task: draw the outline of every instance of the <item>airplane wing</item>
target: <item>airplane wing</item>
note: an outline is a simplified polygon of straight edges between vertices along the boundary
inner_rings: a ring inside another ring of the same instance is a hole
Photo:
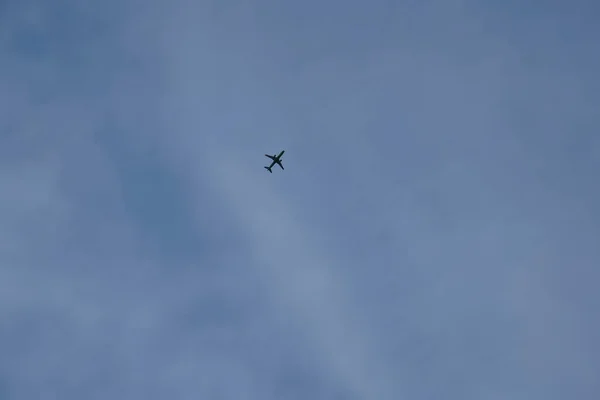
[[[271,156],[271,155],[266,154],[264,155],[272,160],[275,160],[275,156]]]
[[[284,168],[281,162],[279,161],[275,162],[280,166],[283,171]]]

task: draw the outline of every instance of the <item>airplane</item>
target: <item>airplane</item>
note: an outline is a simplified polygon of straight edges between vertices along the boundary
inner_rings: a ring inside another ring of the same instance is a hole
[[[272,172],[271,168],[276,164],[277,164],[281,167],[282,171],[284,168],[281,162],[281,156],[284,154],[285,150],[283,150],[278,154],[280,155],[274,155],[272,156],[267,154],[264,155],[272,160],[272,161],[271,165],[267,167],[266,165],[264,168],[267,169],[271,174]]]

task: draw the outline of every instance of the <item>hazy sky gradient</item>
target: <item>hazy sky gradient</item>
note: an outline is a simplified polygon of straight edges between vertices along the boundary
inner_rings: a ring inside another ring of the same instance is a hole
[[[0,399],[357,399],[591,400],[600,397],[599,319],[600,213],[600,84],[599,7],[596,2],[354,1],[140,1],[6,0],[0,6]],[[265,156],[284,149],[284,170],[264,171]]]

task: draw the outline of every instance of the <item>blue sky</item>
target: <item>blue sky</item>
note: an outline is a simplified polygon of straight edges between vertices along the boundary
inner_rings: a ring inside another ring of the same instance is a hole
[[[598,267],[600,263],[600,190],[597,175],[600,165],[600,68],[598,6],[591,2],[358,1],[292,2],[259,1],[5,1],[0,6],[0,399],[507,399],[596,399],[600,394]],[[264,154],[283,150],[285,170],[266,174]]]

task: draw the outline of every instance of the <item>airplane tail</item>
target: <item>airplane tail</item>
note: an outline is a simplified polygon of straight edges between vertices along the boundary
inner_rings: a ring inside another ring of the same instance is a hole
[[[267,169],[271,174],[272,172],[272,171],[270,167],[265,166],[264,168]]]

